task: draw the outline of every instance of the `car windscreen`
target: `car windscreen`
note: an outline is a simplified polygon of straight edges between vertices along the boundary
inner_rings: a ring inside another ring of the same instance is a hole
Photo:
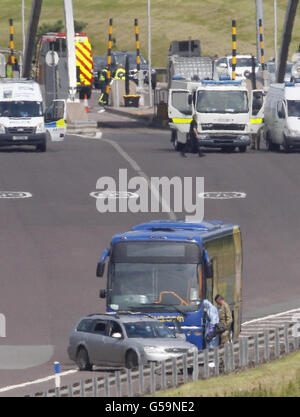
[[[210,90],[200,90],[197,94],[197,104],[196,108],[197,112],[202,113],[248,113],[248,97],[246,91],[236,91],[230,90],[226,91]]]
[[[252,67],[252,58],[237,58],[236,61],[236,67]],[[230,58],[229,63],[232,68],[232,59],[231,60]],[[255,59],[255,64],[257,67],[257,63]]]
[[[30,117],[39,117],[43,116],[43,108],[41,102],[27,101],[2,101],[0,104],[0,117],[13,117],[17,118]]]
[[[175,338],[174,334],[167,326],[162,323],[158,323],[150,321],[144,321],[142,322],[136,322],[124,323],[124,324],[128,338]]]

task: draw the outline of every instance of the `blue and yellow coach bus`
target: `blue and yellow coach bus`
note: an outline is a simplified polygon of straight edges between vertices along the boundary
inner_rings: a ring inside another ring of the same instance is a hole
[[[240,227],[236,225],[223,223],[219,221],[205,221],[198,223],[188,223],[184,221],[168,221],[162,220],[141,224],[124,233],[118,234],[113,237],[109,249],[105,249],[97,266],[97,276],[103,276],[107,259],[109,258],[107,272],[107,288],[100,291],[100,297],[106,298],[107,311],[144,313],[159,319],[173,327],[174,320],[178,320],[186,336],[187,340],[193,343],[200,349],[205,348],[204,329],[204,309],[202,301],[206,299],[213,303],[216,294],[222,294],[230,306],[234,319],[232,329],[234,339],[240,334],[242,302],[242,248]]]

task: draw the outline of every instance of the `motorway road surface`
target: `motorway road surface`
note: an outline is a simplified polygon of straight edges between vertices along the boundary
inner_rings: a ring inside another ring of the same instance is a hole
[[[64,143],[50,143],[46,153],[39,153],[29,150],[0,150],[0,191],[25,191],[32,194],[32,198],[16,199],[0,199],[1,238],[0,243],[1,260],[0,267],[0,312],[6,316],[6,338],[0,338],[0,354],[9,348],[16,356],[15,366],[23,369],[0,369],[0,395],[23,395],[54,386],[53,379],[42,384],[28,385],[21,389],[3,391],[4,387],[36,380],[53,374],[53,360],[60,361],[63,373],[77,368],[69,360],[66,353],[69,332],[80,317],[88,313],[105,311],[105,302],[98,298],[99,289],[105,287],[105,279],[96,279],[95,272],[97,259],[115,233],[126,230],[139,222],[168,217],[167,213],[148,214],[144,213],[100,214],[96,209],[96,200],[88,195],[95,190],[97,179],[103,176],[118,178],[118,168],[128,168],[128,179],[137,175],[135,164],[130,164],[116,148],[102,139],[114,140],[138,164],[142,171],[150,177],[156,176],[205,177],[205,191],[234,191],[247,193],[246,199],[205,200],[205,219],[216,219],[241,224],[244,254],[243,313],[244,321],[264,315],[299,307],[300,292],[299,287],[300,252],[299,233],[300,194],[299,153],[268,153],[263,150],[229,154],[208,150],[203,158],[190,154],[183,158],[171,148],[170,131],[141,128],[126,129],[126,119],[123,129],[103,129],[101,140],[68,135]],[[74,373],[62,378],[65,383],[85,378],[91,373]],[[177,218],[184,218],[185,213],[176,213]]]

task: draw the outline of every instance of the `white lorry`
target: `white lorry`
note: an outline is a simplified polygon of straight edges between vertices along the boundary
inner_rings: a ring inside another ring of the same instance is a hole
[[[52,141],[63,140],[66,132],[66,126],[65,122],[66,112],[64,100],[55,100],[52,104],[53,112],[51,112],[51,108],[46,111],[48,118],[45,125],[44,117],[43,100],[39,84],[32,80],[22,79],[0,79],[0,146],[17,146],[28,145],[35,146],[37,151],[44,152],[46,151],[47,136],[50,136]]]
[[[186,142],[191,120],[194,113],[198,114],[198,121],[199,145],[204,147],[213,148],[220,148],[225,151],[233,151],[238,147],[241,153],[246,151],[248,145],[250,145],[252,135],[259,135],[263,124],[263,109],[264,93],[260,90],[253,90],[249,92],[246,83],[225,79],[227,80],[202,80],[201,83],[181,82],[181,88],[179,88],[179,80],[175,85],[173,81],[172,87],[169,91],[168,111],[169,123],[172,133],[171,141],[172,141],[176,150],[180,150]]]
[[[271,84],[267,93],[264,108],[264,138],[266,142],[267,149],[270,151],[279,151],[281,146],[282,146],[285,152],[289,152],[293,148],[300,147],[300,82],[287,82],[280,84]]]

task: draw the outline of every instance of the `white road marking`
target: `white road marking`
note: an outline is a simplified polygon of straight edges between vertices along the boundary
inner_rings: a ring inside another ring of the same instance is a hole
[[[92,193],[88,194],[92,197],[102,199],[117,199],[126,198],[124,199],[133,198],[138,198],[139,196],[139,194],[131,192],[121,191],[122,192],[116,191],[98,191],[94,192],[90,192]]]
[[[0,198],[5,199],[21,199],[28,198],[32,197],[32,194],[28,192],[22,191],[0,191]]]
[[[47,377],[41,378],[36,380],[23,383],[15,385],[8,386],[6,387],[0,388],[0,393],[15,389],[22,388],[35,384],[38,384],[49,381],[50,380],[55,379],[55,375],[52,375]],[[64,376],[76,373],[79,371],[75,369],[73,370],[71,370],[60,373],[60,376]]]
[[[220,200],[229,199],[237,199],[246,198],[247,194],[243,192],[227,191],[219,191],[217,192],[205,192],[198,195],[200,198],[213,199],[222,199]]]
[[[115,149],[128,163],[137,174],[143,177],[146,181],[149,189],[153,196],[160,202],[164,212],[168,213],[170,220],[176,220],[176,215],[172,210],[170,206],[162,195],[161,197],[158,189],[152,184],[149,178],[146,174],[137,163],[119,144],[111,140],[102,138],[102,133],[97,131],[95,137],[91,137],[77,134],[72,135],[93,139],[100,139],[115,148]]]
[[[164,212],[167,212],[170,219],[172,220],[176,220],[176,216],[167,202],[161,194],[161,197],[158,189],[154,186],[148,176],[143,172],[141,168],[133,158],[125,151],[123,149],[119,144],[111,140],[102,138],[102,140],[107,143],[114,147],[117,151],[129,164],[133,169],[134,170],[147,181],[148,187],[153,196],[157,199],[158,202],[160,202]]]
[[[287,315],[296,312],[300,312],[300,308],[295,308],[297,309],[288,310],[288,311],[275,314],[274,314],[267,316],[255,319],[242,323],[242,326],[246,326],[245,325],[257,322],[264,320],[271,319],[275,317],[279,317],[286,314]]]

